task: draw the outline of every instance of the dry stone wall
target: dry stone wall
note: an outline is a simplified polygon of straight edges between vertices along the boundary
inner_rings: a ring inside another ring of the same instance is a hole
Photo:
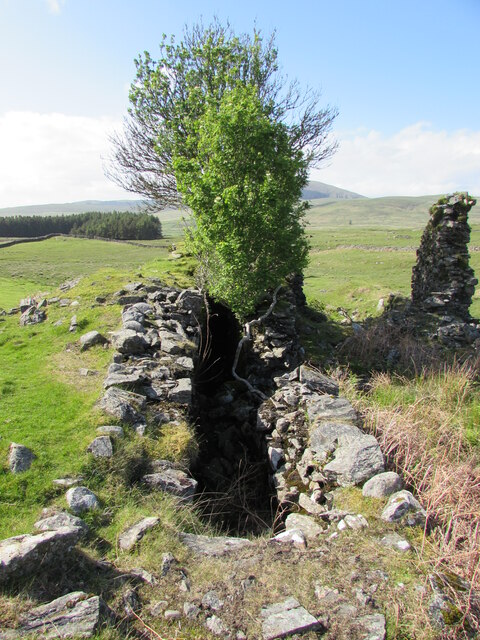
[[[418,308],[444,315],[449,315],[465,320],[470,318],[469,310],[477,281],[469,263],[468,245],[470,238],[470,228],[468,224],[468,212],[477,202],[468,196],[468,193],[457,193],[441,199],[430,209],[430,219],[423,234],[420,246],[417,252],[417,261],[412,274],[412,304]]]

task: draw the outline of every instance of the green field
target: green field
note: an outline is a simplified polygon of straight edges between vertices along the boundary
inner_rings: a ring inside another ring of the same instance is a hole
[[[57,238],[0,249],[0,307],[7,308],[18,304],[20,298],[40,291],[76,302],[75,306],[50,305],[46,322],[30,327],[19,327],[18,315],[0,315],[0,485],[0,538],[31,532],[44,507],[66,509],[65,491],[53,485],[52,479],[81,473],[100,499],[101,509],[84,517],[91,528],[90,537],[81,544],[86,557],[110,560],[121,572],[139,566],[158,575],[162,554],[170,551],[203,594],[238,568],[210,560],[191,559],[178,539],[178,530],[213,534],[212,525],[201,521],[196,511],[178,506],[172,498],[155,492],[146,493],[122,480],[147,446],[158,445],[148,434],[143,439],[127,432],[122,443],[117,443],[114,459],[103,466],[93,461],[86,450],[97,425],[105,423],[105,417],[96,407],[113,350],[98,346],[82,353],[79,348],[79,335],[94,329],[106,335],[119,327],[121,306],[114,304],[114,293],[129,281],[154,277],[179,286],[193,285],[191,258],[174,259],[169,251],[173,243],[182,251],[181,240],[176,238],[142,243],[146,246],[68,238]],[[376,312],[377,301],[393,290],[408,294],[412,267],[421,233],[420,229],[347,227],[309,228],[311,253],[304,286],[309,301],[325,306],[332,318],[337,307],[343,307],[360,317]],[[410,611],[419,606],[420,629],[414,618],[397,629],[388,592],[378,594],[378,608],[387,614],[388,637],[397,640],[411,637],[432,640],[433,635],[423,634],[423,613],[414,588],[424,582],[429,563],[429,549],[420,558],[394,554],[373,542],[380,508],[363,499],[359,488],[339,492],[338,507],[367,515],[372,525],[366,534],[356,531],[329,544],[331,552],[319,564],[317,555],[299,565],[293,596],[303,597],[315,580],[337,580],[354,554],[387,572],[394,584],[403,583]],[[278,552],[265,543],[260,561],[255,560],[255,574],[262,576],[260,598],[284,597],[283,586],[291,580],[291,560],[278,564]],[[154,535],[147,534],[137,549],[126,554],[118,550],[118,534],[140,518],[160,514],[162,525]],[[10,442],[18,442],[32,449],[37,456],[31,469],[21,474],[10,474],[5,463]],[[165,598],[173,603],[178,601],[178,581],[163,579],[158,588],[141,587],[140,593],[143,605]],[[475,396],[467,408],[469,412],[461,426],[473,442],[478,442],[478,405]],[[122,595],[101,584],[96,567],[81,588],[90,593],[106,592],[109,603]],[[24,606],[21,596],[2,593],[0,599],[0,614],[15,619],[17,608]],[[171,626],[163,619],[146,616],[147,623],[154,625],[159,637],[171,637]],[[254,618],[262,603],[247,599],[242,604],[242,616]],[[207,638],[204,628],[182,626],[182,638]],[[110,627],[94,637],[99,640],[130,637]],[[58,284],[80,275],[82,280],[69,291],[59,292]],[[311,329],[309,338],[321,341],[326,322]],[[422,544],[421,532],[407,532],[407,537],[418,550]],[[68,329],[72,314],[76,314],[80,333],[72,335]],[[480,252],[473,252],[472,264],[480,273]],[[96,296],[107,296],[107,304],[97,304]],[[473,311],[480,312],[480,299],[475,299]],[[313,588],[307,605],[315,607]],[[81,369],[89,369],[95,375],[82,376]],[[480,228],[473,231],[472,239],[479,238]],[[173,451],[170,440],[163,449]],[[263,586],[265,575],[271,582]]]

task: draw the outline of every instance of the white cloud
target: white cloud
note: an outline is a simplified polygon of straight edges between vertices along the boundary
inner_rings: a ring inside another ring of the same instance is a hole
[[[352,132],[336,133],[341,146],[330,162],[330,166],[312,173],[312,178],[357,192],[370,197],[392,195],[419,195],[447,193],[464,189],[475,195],[480,195],[480,131],[459,130],[450,132],[433,130],[428,123],[420,122],[403,129],[392,135],[386,136],[377,131],[360,130]]]
[[[47,0],[47,4],[50,12],[55,14],[59,14],[61,10],[61,9],[64,5],[66,0]]]
[[[71,116],[56,113],[42,114],[31,112],[8,112],[0,116],[0,139],[2,143],[2,152],[0,156],[0,207],[94,199],[119,199],[135,197],[118,187],[104,176],[102,158],[109,157],[111,146],[107,136],[122,127],[122,122],[108,118],[94,118]]]
[[[0,207],[94,199],[119,199],[135,197],[108,180],[104,175],[102,158],[108,157],[112,149],[107,135],[122,129],[122,122],[108,117],[96,118],[27,112],[8,112],[0,116],[0,136],[2,151],[0,155]],[[396,195],[420,195],[452,192],[465,189],[475,195],[480,195],[480,131],[434,131],[426,123],[417,123],[388,137],[377,131],[360,131],[338,134],[341,145],[337,154],[332,158],[330,166],[313,173],[313,178],[369,196]]]

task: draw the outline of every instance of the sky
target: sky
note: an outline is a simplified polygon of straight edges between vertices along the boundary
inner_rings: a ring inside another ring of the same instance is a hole
[[[339,146],[338,152],[324,165],[311,173],[312,178],[372,197],[394,195],[425,195],[464,190],[480,195],[480,49],[477,36],[480,26],[480,0],[49,0],[0,0],[0,207],[94,199],[135,198],[104,177],[104,169],[112,148],[108,136],[121,129],[128,107],[128,90],[135,76],[134,59],[146,49],[155,59],[163,32],[181,39],[184,27],[202,20],[206,25],[216,16],[240,34],[259,28],[266,37],[275,30],[281,68],[286,77],[321,91],[320,105],[336,107],[339,112],[332,129]]]

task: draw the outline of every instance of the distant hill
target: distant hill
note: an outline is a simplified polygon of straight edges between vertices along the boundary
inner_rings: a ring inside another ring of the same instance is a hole
[[[0,217],[5,217],[15,215],[23,216],[42,215],[56,215],[82,213],[94,211],[105,213],[115,211],[123,212],[128,211],[138,211],[143,205],[143,200],[114,200],[110,201],[96,200],[86,200],[68,203],[56,203],[13,207],[9,207],[0,209]]]
[[[311,208],[308,212],[306,218],[309,226],[314,229],[352,225],[356,226],[376,228],[382,227],[399,228],[423,228],[429,220],[429,209],[443,194],[416,197],[402,196],[395,196],[376,198],[366,198],[346,200],[335,200],[315,199],[311,201]],[[476,198],[478,203],[469,213],[469,220],[471,224],[480,224],[480,198]]]
[[[22,216],[27,215],[56,215],[82,213],[94,211],[102,212],[121,211],[138,211],[144,206],[144,200],[139,199],[137,200],[113,200],[109,201],[97,200],[89,200],[67,203],[57,203],[0,208],[0,217],[16,215]],[[329,198],[336,199],[341,199],[364,198],[361,195],[323,183],[315,181],[310,181],[303,193],[303,197],[308,200]]]
[[[355,199],[363,199],[365,196],[321,182],[315,181],[310,181],[307,186],[303,191],[303,198],[307,200],[322,199],[348,200]]]
[[[428,208],[444,194],[413,197],[405,196],[394,196],[378,198],[368,198],[347,190],[316,181],[310,181],[303,193],[304,198],[310,201],[311,207],[306,216],[307,224],[313,229],[351,225],[375,228],[383,227],[398,228],[422,228],[428,222]],[[140,211],[143,205],[143,200],[115,200],[109,201],[89,200],[70,203],[35,205],[0,209],[0,216],[22,215],[54,215],[80,213],[91,211],[107,212],[112,211]],[[188,212],[172,209],[167,209],[158,213],[165,236],[178,236],[183,228],[182,218],[188,217]],[[480,225],[480,197],[477,205],[471,210],[469,217],[471,224]]]

